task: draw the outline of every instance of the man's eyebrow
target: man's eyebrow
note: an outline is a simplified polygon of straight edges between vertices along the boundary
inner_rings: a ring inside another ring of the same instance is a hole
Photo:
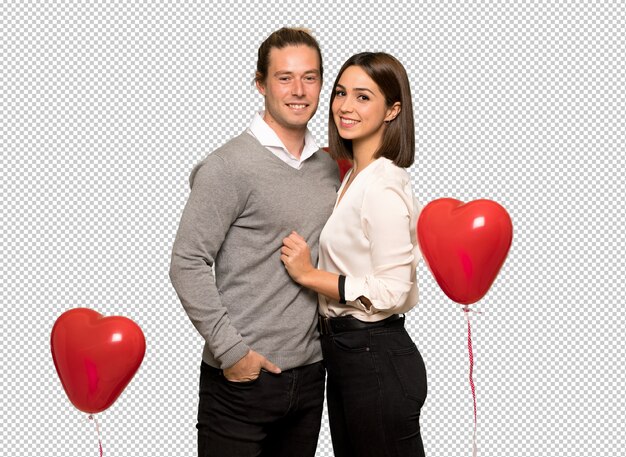
[[[294,73],[293,71],[285,70],[280,70],[276,72],[275,71],[274,76],[283,75],[293,75]],[[316,69],[312,69],[304,72],[304,74],[312,74],[319,75],[320,71]]]

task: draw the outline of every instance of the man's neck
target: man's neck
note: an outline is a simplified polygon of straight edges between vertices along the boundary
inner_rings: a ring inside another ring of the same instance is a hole
[[[299,135],[285,135],[277,134],[287,149],[292,155],[298,159],[300,159],[302,153],[304,148],[304,142],[305,134],[303,133]]]
[[[300,129],[287,129],[273,122],[268,122],[266,118],[266,123],[272,128],[289,152],[295,157],[299,159],[303,151],[306,132],[306,126]]]

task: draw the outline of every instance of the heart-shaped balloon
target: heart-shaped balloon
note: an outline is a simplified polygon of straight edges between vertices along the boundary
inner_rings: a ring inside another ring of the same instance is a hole
[[[419,244],[426,262],[440,287],[451,300],[464,305],[474,303],[483,297],[491,286],[505,260],[512,242],[512,224],[509,214],[502,206],[492,200],[476,200],[465,204],[457,199],[444,198],[432,201],[424,207],[418,219],[417,228]]]
[[[131,380],[142,362],[145,352],[145,338],[139,326],[130,319],[120,316],[105,317],[93,310],[85,308],[75,308],[65,312],[56,320],[51,333],[51,349],[55,367],[68,398],[77,409],[90,414],[100,412],[108,408],[118,397]]]
[[[346,159],[337,159],[337,163],[339,168],[340,177],[340,181],[343,181],[343,179],[347,172],[351,169],[353,165],[351,161]]]

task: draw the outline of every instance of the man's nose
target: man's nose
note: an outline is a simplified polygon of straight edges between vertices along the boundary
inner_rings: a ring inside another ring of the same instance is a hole
[[[294,79],[294,81],[292,85],[292,94],[296,96],[300,96],[304,95],[304,86],[301,80],[297,79]]]

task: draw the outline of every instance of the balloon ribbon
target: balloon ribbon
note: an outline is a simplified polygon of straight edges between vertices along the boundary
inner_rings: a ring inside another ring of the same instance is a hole
[[[473,434],[473,443],[472,456],[476,457],[477,453],[476,438],[477,415],[476,400],[476,395],[474,382],[473,377],[473,372],[474,362],[470,322],[469,315],[470,310],[468,306],[463,307],[467,320],[467,343],[469,358],[469,381],[471,389],[473,400],[474,427]]]
[[[100,434],[100,428],[97,420],[95,416],[96,415],[90,414],[88,417],[89,420],[93,420],[95,424],[98,438],[99,448],[99,457],[103,457],[103,452]]]

